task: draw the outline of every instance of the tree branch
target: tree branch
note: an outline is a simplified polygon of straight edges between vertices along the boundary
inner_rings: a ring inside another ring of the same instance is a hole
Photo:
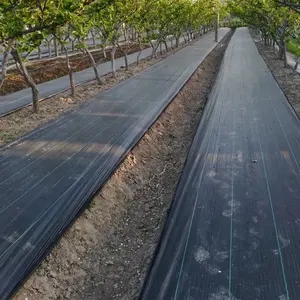
[[[294,10],[295,12],[300,13],[300,4],[292,3],[285,0],[275,0],[275,2],[283,6],[289,7],[290,8]]]

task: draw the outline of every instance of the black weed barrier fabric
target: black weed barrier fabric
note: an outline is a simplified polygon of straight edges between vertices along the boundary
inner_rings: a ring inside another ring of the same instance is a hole
[[[49,250],[82,209],[90,202],[91,198],[103,184],[121,161],[148,129],[204,59],[216,45],[213,40],[213,33],[204,36],[201,40],[170,56],[139,75],[118,85],[113,89],[103,93],[79,109],[64,116],[31,133],[0,153],[0,299],[8,299],[32,271],[41,261]],[[227,29],[220,29],[221,36],[225,36]]]
[[[256,48],[247,28],[243,28],[236,31],[227,49],[224,60],[192,145],[157,252],[139,300],[219,300],[296,300],[300,299],[300,142],[300,125],[297,117]]]

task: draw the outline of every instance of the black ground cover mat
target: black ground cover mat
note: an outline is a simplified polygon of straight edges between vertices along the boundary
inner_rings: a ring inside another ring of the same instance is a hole
[[[300,299],[300,127],[298,118],[256,48],[247,28],[243,28],[236,31],[227,49],[221,68],[192,145],[157,252],[140,297],[141,300],[180,300],[184,299],[193,300],[296,300]]]
[[[126,155],[149,128],[178,92],[200,64],[216,45],[213,39],[213,34],[208,34],[199,41],[184,48],[135,77],[120,84],[114,88],[101,94],[80,108],[36,130],[0,152],[0,299],[6,299],[13,294],[20,285],[40,262],[81,210],[89,203],[93,196],[105,182]],[[223,38],[229,30],[221,28],[220,34]]]

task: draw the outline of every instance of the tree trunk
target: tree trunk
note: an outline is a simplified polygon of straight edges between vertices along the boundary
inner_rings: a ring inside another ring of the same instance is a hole
[[[179,47],[180,37],[176,37],[176,48],[178,48]]]
[[[219,12],[216,13],[215,26],[215,42],[218,43],[219,37]]]
[[[285,39],[286,33],[286,29],[288,25],[288,23],[286,19],[283,24],[281,34],[279,36],[279,59],[284,61],[284,67],[288,66],[287,65],[286,48],[286,37]]]
[[[152,49],[152,59],[155,58],[157,58],[157,50],[159,45],[158,44],[156,45],[152,42],[150,42]]]
[[[102,48],[103,55],[105,59],[107,59],[106,46],[107,45],[103,45]]]
[[[128,57],[127,53],[125,51],[124,55],[125,65],[125,70],[128,71],[129,70]]]
[[[297,72],[299,64],[300,58],[300,57],[297,57],[296,63],[294,67],[294,70]]]
[[[32,86],[31,88],[32,92],[32,97],[33,107],[33,111],[34,113],[38,113],[39,111],[39,91],[36,86]]]
[[[283,60],[283,50],[281,45],[279,45],[278,59],[281,60]]]
[[[16,63],[16,65],[20,72],[23,76],[26,82],[30,87],[32,91],[33,113],[38,113],[39,109],[39,91],[36,84],[35,83],[32,78],[29,74],[27,69],[24,63],[18,50],[16,49],[11,52],[11,53]]]
[[[139,52],[137,58],[137,66],[139,66],[140,61],[140,57],[142,53],[142,46],[140,42],[139,43]]]
[[[283,61],[284,61],[285,57],[284,59],[285,55],[285,43],[284,38],[281,34],[279,42],[279,59]]]
[[[284,57],[283,55],[284,61],[284,67],[286,68],[288,64],[287,63],[287,55],[286,42],[284,41],[283,51],[284,53]]]
[[[104,83],[99,74],[97,66],[93,56],[90,51],[86,47],[85,51],[87,54],[92,64],[93,69],[95,74],[95,76],[97,80],[99,85],[103,85],[103,83]]]
[[[136,29],[134,29],[134,41],[136,41],[138,37],[138,34]]]
[[[116,69],[115,60],[116,46],[115,42],[114,42],[111,53],[111,61],[112,73],[112,77],[115,78],[116,78]]]
[[[55,57],[58,57],[59,54],[58,51],[57,39],[55,37],[54,39],[54,47]]]
[[[161,57],[163,54],[162,48],[162,44],[163,43],[159,42],[160,52]]]
[[[9,55],[11,51],[11,47],[9,46],[7,50],[3,53],[2,64],[2,73],[0,85],[0,90],[3,85],[7,75],[7,66],[9,58]]]
[[[166,47],[166,52],[168,52],[169,51],[168,46],[166,41],[164,41],[165,49]]]
[[[74,76],[72,68],[70,64],[69,55],[67,47],[64,44],[63,46],[65,53],[66,59],[66,63],[68,71],[70,83],[71,91],[71,96],[74,97],[75,95],[75,85]]]
[[[124,55],[125,65],[125,70],[128,71],[129,69],[128,59],[128,55],[127,51],[122,50],[124,49],[119,45],[119,42],[117,45],[119,49],[122,53]]]
[[[51,45],[49,42],[48,47],[48,57],[51,58],[52,56],[52,52]]]
[[[91,33],[92,35],[93,45],[94,49],[96,46],[96,42],[95,35],[92,31]]]
[[[123,30],[123,34],[125,41],[126,43],[127,41],[127,32],[125,27]],[[118,40],[119,40],[119,39],[118,38]]]
[[[152,47],[152,56],[151,54],[152,59],[156,58],[157,57],[156,54],[155,47],[151,45]]]
[[[75,52],[75,42],[73,39],[71,42],[72,52]]]
[[[260,32],[260,40],[262,43],[264,39],[264,35],[263,32]]]
[[[271,40],[269,36],[267,38],[267,42],[268,46],[271,46]]]
[[[39,45],[38,47],[38,58],[41,59],[42,59],[41,47]]]
[[[173,49],[173,38],[172,36],[170,40],[171,44],[171,49]]]

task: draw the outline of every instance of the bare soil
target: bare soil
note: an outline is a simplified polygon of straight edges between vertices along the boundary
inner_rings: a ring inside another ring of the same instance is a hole
[[[217,47],[206,59],[178,95],[134,149],[103,188],[95,197],[90,206],[66,233],[52,252],[35,272],[13,300],[33,300],[64,299],[81,300],[136,299],[139,293],[168,213],[169,208],[191,143],[204,107],[215,79],[229,38]]]
[[[38,84],[46,82],[63,76],[68,75],[68,70],[66,64],[66,58],[60,57],[56,59],[42,60],[28,64],[27,68],[35,83]],[[0,95],[5,95],[27,88],[28,86],[23,77],[19,73],[17,69],[13,69],[8,71],[7,78],[4,83],[0,91]],[[90,61],[87,55],[77,54],[70,57],[70,64],[74,72],[77,72],[88,68],[92,66]],[[102,50],[96,51],[91,52],[94,58],[97,63],[103,63],[110,60],[111,54],[111,49],[106,49],[107,57],[105,58]],[[130,47],[126,46],[120,46],[129,54],[140,51],[138,44],[131,44]],[[123,57],[124,55],[120,49],[117,49],[115,56],[117,58]],[[142,48],[143,49],[150,46],[147,45],[143,45]]]
[[[266,46],[259,42],[255,42],[260,53],[266,62],[271,71],[272,72],[281,88],[284,92],[291,104],[294,108],[299,117],[300,115],[300,75],[296,72],[290,67],[284,67],[284,63],[278,59],[278,56],[276,55],[271,47]]]
[[[9,143],[13,141],[43,124],[57,117],[65,112],[76,108],[81,104],[89,100],[100,92],[111,88],[122,81],[127,79],[146,69],[161,60],[186,46],[188,44],[183,44],[178,48],[163,54],[162,57],[154,59],[148,58],[141,61],[138,67],[136,63],[129,65],[129,71],[125,71],[125,69],[121,69],[117,71],[117,77],[112,79],[109,74],[103,77],[104,85],[101,86],[97,84],[97,81],[93,81],[83,84],[76,88],[76,97],[71,97],[68,91],[50,98],[45,101],[40,102],[40,110],[38,114],[33,114],[31,105],[4,117],[0,117],[0,146]]]

